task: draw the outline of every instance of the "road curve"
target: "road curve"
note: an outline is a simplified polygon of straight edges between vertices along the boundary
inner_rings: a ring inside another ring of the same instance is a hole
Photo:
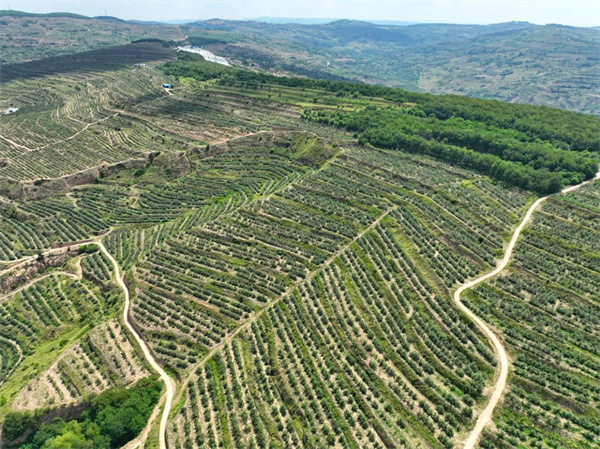
[[[493,412],[505,389],[509,366],[508,353],[500,340],[487,324],[462,303],[461,293],[498,274],[508,265],[517,241],[523,229],[539,205],[552,195],[537,199],[530,207],[520,224],[515,230],[507,247],[503,258],[497,262],[496,268],[490,272],[465,283],[456,290],[453,296],[453,300],[458,307],[472,319],[489,340],[499,358],[499,373],[492,397],[483,411],[478,418],[474,428],[468,436],[465,442],[464,449],[474,449],[485,426],[490,422]],[[166,399],[160,424],[159,435],[159,449],[168,449],[166,442],[166,429],[174,395],[174,386],[171,379],[158,363],[145,342],[129,321],[130,297],[129,290],[121,278],[119,266],[116,260],[108,251],[100,240],[95,240],[44,251],[44,255],[88,244],[95,244],[113,265],[117,282],[125,294],[125,304],[123,314],[124,323],[139,344],[145,357],[153,369],[158,372],[166,387]],[[559,193],[569,193],[587,184],[600,179],[600,170],[594,178],[576,185],[565,188]],[[36,258],[36,255],[17,260],[18,263],[0,272],[3,274],[27,263]]]
[[[499,359],[499,372],[493,393],[487,405],[478,418],[475,426],[466,439],[463,449],[472,449],[476,447],[482,432],[485,427],[491,420],[494,409],[500,400],[505,389],[509,368],[509,358],[505,347],[498,337],[485,322],[462,303],[461,296],[463,292],[500,273],[509,264],[516,243],[523,229],[528,222],[539,205],[552,195],[549,195],[538,199],[531,205],[523,219],[514,232],[502,259],[498,261],[494,270],[475,279],[467,282],[458,288],[453,295],[453,300],[460,309],[471,318],[486,336],[492,345]],[[600,178],[600,170],[594,178],[576,185],[564,189],[559,193],[566,193],[574,191],[582,186]]]
[[[160,424],[159,437],[159,449],[167,449],[166,438],[166,429],[169,415],[172,405],[174,394],[174,387],[171,379],[168,375],[158,363],[149,349],[146,343],[129,321],[130,297],[129,290],[121,278],[119,267],[117,262],[111,254],[107,250],[101,241],[95,241],[94,244],[98,245],[102,253],[110,260],[113,265],[117,282],[124,292],[125,296],[125,304],[123,314],[123,319],[125,324],[140,346],[146,359],[154,370],[158,372],[166,387],[166,399]]]

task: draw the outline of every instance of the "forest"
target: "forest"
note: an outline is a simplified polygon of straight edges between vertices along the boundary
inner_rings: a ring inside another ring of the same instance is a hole
[[[210,64],[191,55],[180,55],[178,60],[166,63],[162,68],[168,75],[200,81],[216,80],[220,85],[263,90],[269,90],[272,85],[291,87],[297,89],[321,89],[341,97],[364,98],[380,98],[393,103],[385,106],[372,106],[352,111],[320,105],[317,98],[313,99],[315,106],[304,108],[303,118],[342,128],[355,134],[361,144],[370,144],[376,147],[425,154],[450,163],[474,170],[508,184],[543,194],[555,193],[567,185],[576,184],[595,176],[600,158],[600,118],[544,107],[521,105],[449,95],[439,96],[407,92],[403,90],[365,84],[276,76]]]
[[[48,423],[41,423],[36,431],[32,433],[25,443],[19,446],[19,449],[62,449],[69,448],[110,449],[120,447],[139,434],[145,426],[152,411],[161,394],[163,384],[155,378],[144,378],[129,388],[120,387],[107,390],[94,397],[88,398],[89,406],[81,415],[79,419],[66,422],[58,417]],[[10,441],[21,435],[26,428],[37,426],[41,420],[30,412],[13,412],[6,415],[3,429],[5,440]]]

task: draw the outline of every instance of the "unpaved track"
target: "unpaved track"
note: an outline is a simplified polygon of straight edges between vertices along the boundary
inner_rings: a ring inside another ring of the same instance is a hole
[[[149,349],[146,343],[131,324],[129,320],[130,298],[129,290],[121,277],[119,267],[117,262],[111,254],[107,250],[101,241],[96,241],[95,244],[98,245],[103,254],[110,260],[113,265],[117,282],[124,292],[125,296],[125,304],[123,314],[123,319],[127,327],[140,346],[143,352],[145,357],[154,370],[158,372],[166,387],[166,399],[160,424],[159,437],[159,449],[167,449],[166,438],[166,430],[168,418],[172,405],[174,394],[174,386],[171,379],[158,363]]]
[[[158,373],[165,384],[166,388],[166,399],[160,424],[159,437],[159,449],[167,449],[166,438],[166,430],[168,417],[172,407],[172,403],[174,395],[174,386],[171,379],[158,363],[149,349],[147,344],[141,337],[132,325],[129,319],[130,301],[129,289],[123,281],[117,261],[108,251],[100,240],[92,240],[81,242],[71,245],[44,251],[42,254],[46,255],[65,251],[89,244],[97,245],[102,253],[111,261],[115,272],[116,281],[123,291],[125,296],[125,302],[123,314],[123,319],[126,326],[140,346],[146,359],[153,369]],[[16,261],[18,263],[0,272],[0,274],[6,273],[33,261],[38,256],[30,256]],[[143,433],[142,438],[139,437],[128,445],[127,448],[133,442],[133,447],[137,447],[146,439],[150,423]],[[37,279],[32,282],[37,282],[46,277],[58,274],[64,274],[73,275],[68,273],[50,273]],[[10,296],[30,285],[32,283],[28,283],[15,291],[9,293],[5,296]],[[156,415],[154,412],[149,421],[153,421]]]
[[[482,432],[485,427],[491,420],[494,409],[500,400],[505,390],[509,367],[509,359],[507,351],[502,342],[486,323],[462,303],[461,296],[463,292],[500,273],[509,263],[517,241],[524,227],[530,220],[534,212],[540,204],[550,197],[550,195],[537,199],[529,209],[521,222],[514,232],[502,259],[498,261],[494,270],[464,284],[456,290],[453,296],[453,300],[460,309],[471,318],[486,336],[492,345],[499,359],[499,371],[493,393],[487,405],[478,418],[474,428],[467,437],[463,449],[472,449],[476,447]],[[600,178],[600,171],[594,179],[564,189],[559,193],[566,193],[574,191],[582,186]]]

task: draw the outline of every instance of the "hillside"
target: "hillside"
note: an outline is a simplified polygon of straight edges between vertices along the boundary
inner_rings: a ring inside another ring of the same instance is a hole
[[[2,31],[0,35],[0,65],[31,61],[59,55],[67,55],[104,47],[126,44],[139,39],[157,38],[178,41],[184,38],[178,27],[156,24],[141,24],[101,17],[93,18],[67,13],[39,14],[24,13],[19,11],[12,11],[0,10],[0,27]]]
[[[124,44],[140,39],[157,38],[167,41],[186,41],[194,45],[202,46],[243,66],[321,79],[350,80],[402,88],[412,91],[453,94],[554,107],[600,115],[600,102],[596,93],[600,88],[598,78],[599,30],[592,28],[579,28],[555,25],[539,26],[524,22],[515,22],[487,25],[417,24],[402,26],[343,20],[326,23],[268,23],[256,21],[231,21],[215,19],[190,24],[172,25],[121,20],[113,17],[92,18],[63,13],[41,15],[10,11],[0,11],[0,24],[4,32],[0,35],[1,64],[39,60],[49,56],[66,55],[103,47]]]
[[[182,27],[193,42],[194,36],[222,41],[205,44],[206,48],[245,64],[252,62],[266,69],[282,70],[312,77],[335,76],[418,91],[437,93],[453,93],[512,102],[551,106],[600,115],[600,102],[595,94],[599,89],[598,72],[599,35],[597,30],[552,25],[540,26],[519,22],[485,26],[471,25],[424,24],[399,27],[376,25],[364,22],[342,21],[318,25],[272,24],[211,20]]]
[[[141,42],[5,67],[6,78],[0,81],[0,108],[19,106],[15,113],[0,115],[0,420],[4,424],[2,448],[43,449],[76,440],[81,447],[214,448],[464,448],[496,390],[501,396],[488,425],[474,435],[479,448],[593,448],[600,439],[600,342],[599,199],[600,118],[563,110],[454,96],[436,96],[365,84],[283,77],[205,62],[200,56],[178,53],[159,42]],[[499,273],[462,292],[457,302],[455,291],[498,267]],[[509,361],[507,384],[498,386],[503,356]],[[488,336],[497,333],[499,348]]]

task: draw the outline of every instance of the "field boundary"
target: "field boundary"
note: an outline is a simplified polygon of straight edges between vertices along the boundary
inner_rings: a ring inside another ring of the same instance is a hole
[[[594,178],[573,186],[567,187],[556,194],[544,196],[538,199],[530,206],[522,220],[515,230],[502,258],[497,263],[496,267],[491,271],[461,285],[453,294],[453,300],[458,307],[471,318],[488,339],[492,345],[499,359],[499,364],[497,378],[492,395],[487,405],[479,416],[473,429],[468,435],[464,445],[464,449],[474,449],[477,444],[484,429],[492,419],[493,412],[503,396],[506,386],[510,363],[508,352],[498,335],[478,316],[467,307],[461,300],[461,294],[465,291],[474,287],[482,282],[495,276],[504,270],[510,262],[518,239],[524,227],[528,224],[538,206],[552,196],[571,192],[600,178],[600,170]]]

